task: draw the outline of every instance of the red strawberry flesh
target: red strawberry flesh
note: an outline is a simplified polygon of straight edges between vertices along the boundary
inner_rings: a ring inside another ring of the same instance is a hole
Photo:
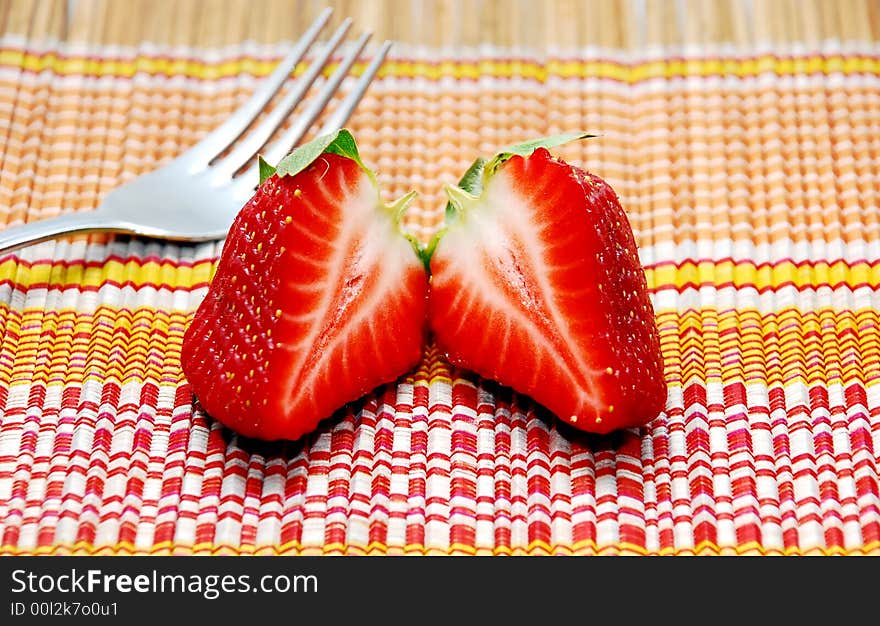
[[[455,189],[449,195],[461,207],[437,245],[430,263],[432,278],[428,317],[439,348],[456,364],[527,394],[577,428],[600,433],[643,424],[657,416],[665,405],[666,391],[656,322],[631,228],[614,190],[600,178],[553,158],[545,148],[539,148],[528,157],[512,156],[494,172],[478,200]]]
[[[423,265],[398,228],[396,209],[382,204],[373,180],[355,160],[327,152],[295,176],[273,176],[264,182],[239,214],[231,228],[209,291],[186,332],[182,354],[182,366],[196,396],[209,414],[241,434],[264,439],[296,439],[315,428],[321,419],[380,385],[392,381],[418,363],[422,354],[427,285]]]

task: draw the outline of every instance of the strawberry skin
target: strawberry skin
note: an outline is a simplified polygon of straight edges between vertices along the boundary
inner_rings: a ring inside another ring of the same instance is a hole
[[[656,322],[631,228],[614,190],[600,178],[554,158],[541,146],[526,156],[514,155],[483,175],[482,193],[477,199],[458,188],[447,188],[455,213],[436,245],[430,261],[431,285],[428,316],[438,346],[453,363],[523,392],[578,429],[599,433],[645,424],[663,411],[667,394]]]
[[[243,435],[267,440],[300,438],[343,405],[402,375],[419,362],[422,354],[427,301],[427,279],[422,262],[399,229],[398,217],[409,197],[392,207],[382,204],[373,177],[354,159],[325,152],[296,175],[271,175],[242,209],[231,228],[210,287],[185,334],[182,349],[182,368],[195,394],[208,414]]]

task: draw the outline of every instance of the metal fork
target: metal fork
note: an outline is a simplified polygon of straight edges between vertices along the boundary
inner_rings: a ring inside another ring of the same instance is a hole
[[[210,134],[171,162],[110,191],[96,210],[76,212],[0,230],[0,254],[64,234],[104,231],[181,241],[208,241],[224,238],[236,214],[253,193],[259,178],[256,155],[314,83],[351,27],[352,19],[345,19],[313,61],[276,106],[247,135],[243,134],[285,82],[327,23],[333,9],[328,8],[314,21],[288,54],[243,106]],[[274,164],[302,139],[338,88],[371,37],[367,31],[360,38],[291,126],[275,141],[260,152],[267,162]],[[329,117],[317,134],[333,132],[345,123],[362,97],[388,52],[392,42],[385,41],[350,92]],[[254,163],[237,175],[248,162]],[[230,146],[228,154],[220,156]]]

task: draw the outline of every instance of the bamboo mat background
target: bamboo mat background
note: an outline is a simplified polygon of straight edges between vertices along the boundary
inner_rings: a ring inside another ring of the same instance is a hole
[[[419,189],[407,223],[420,237],[430,236],[442,216],[443,184],[457,180],[473,159],[516,141],[578,128],[603,137],[559,149],[560,155],[608,179],[621,196],[641,248],[661,332],[670,395],[665,413],[647,427],[606,438],[586,436],[558,424],[528,399],[448,366],[430,346],[418,371],[342,410],[301,443],[265,444],[240,439],[195,410],[179,367],[179,344],[186,321],[204,292],[219,245],[184,246],[94,235],[40,244],[0,261],[0,553],[109,553],[856,554],[880,552],[880,209],[880,3],[875,0],[627,0],[491,1],[75,0],[0,0],[0,222],[8,225],[94,207],[107,190],[177,155],[230,115],[318,10],[332,4],[335,24],[344,17],[398,44],[349,124],[389,198]]]

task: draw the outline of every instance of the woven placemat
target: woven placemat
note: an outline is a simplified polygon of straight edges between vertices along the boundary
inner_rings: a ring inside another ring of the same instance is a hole
[[[423,238],[435,231],[443,211],[442,184],[455,181],[473,159],[520,140],[576,129],[598,132],[602,137],[561,148],[558,154],[608,179],[619,193],[638,240],[660,326],[669,396],[665,412],[646,427],[599,438],[574,431],[520,394],[451,367],[429,346],[417,371],[341,410],[299,442],[263,443],[240,438],[195,409],[178,361],[183,330],[206,289],[220,244],[182,245],[96,234],[48,242],[0,259],[0,554],[134,553],[727,554],[880,554],[880,205],[880,9],[872,0],[713,2],[610,1],[541,3],[497,1],[338,2],[336,12],[399,42],[349,124],[389,199],[415,187],[421,192],[407,224]],[[263,77],[321,5],[310,2],[75,2],[41,2],[0,2],[0,218],[7,225],[95,207],[107,190],[172,158],[226,118]]]

